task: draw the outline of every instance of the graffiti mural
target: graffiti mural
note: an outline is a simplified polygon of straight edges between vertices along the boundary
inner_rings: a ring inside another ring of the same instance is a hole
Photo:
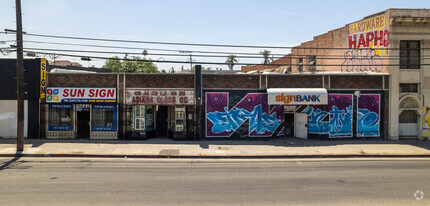
[[[267,103],[267,93],[248,93],[242,98],[239,96],[235,96],[229,97],[229,92],[206,92],[206,137],[229,137],[236,132],[240,132],[241,128],[246,128],[245,135],[251,137],[267,137],[275,135],[282,135],[282,132],[275,134],[276,131],[280,126],[284,120],[284,113],[283,106],[274,106],[269,112],[269,106]],[[231,100],[238,103],[233,106],[229,108],[229,101]]]
[[[357,106],[357,137],[375,137],[380,136],[380,94],[362,94],[358,97]]]
[[[352,122],[353,98],[353,94],[329,94],[329,106],[321,105],[309,106],[301,112],[308,114],[308,133],[319,134],[328,134],[330,138],[343,137],[353,137]]]
[[[364,72],[368,71],[377,72],[381,72],[382,70],[382,65],[383,63],[381,57],[377,55],[376,50],[372,48],[368,48],[364,49],[353,49],[346,52],[345,51],[344,58],[344,62],[342,63],[341,70],[343,72]]]
[[[390,38],[390,32],[387,24],[386,23],[386,15],[381,15],[363,20],[349,25],[348,46],[349,49],[344,53],[344,61],[341,67],[341,71],[346,72],[363,72],[368,71],[377,72],[381,72],[383,63],[381,56],[385,56],[388,55],[388,50]]]

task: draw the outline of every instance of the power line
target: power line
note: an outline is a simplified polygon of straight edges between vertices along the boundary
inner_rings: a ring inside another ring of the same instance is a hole
[[[87,44],[66,43],[58,42],[51,42],[39,41],[25,40],[24,42],[36,43],[43,44],[64,45],[74,46],[93,47],[104,48],[119,49],[140,50],[148,50],[161,51],[178,52],[182,51],[194,53],[198,53],[219,54],[229,54],[248,55],[260,55],[261,57],[261,54],[257,53],[235,52],[219,51],[211,51],[191,50],[186,50],[160,49],[148,48],[132,47],[116,46]],[[283,56],[286,54],[272,54],[270,55],[279,56]]]
[[[24,48],[29,50],[46,51],[57,51],[61,52],[84,53],[89,53],[112,54],[123,54],[125,53],[131,55],[141,55],[146,56],[141,53],[137,52],[117,52],[107,51],[85,50],[62,49],[42,48],[32,48],[26,47]],[[187,57],[190,55],[186,54],[177,54],[155,53],[148,53],[147,56],[172,56]],[[229,55],[203,55],[195,54],[192,56],[196,57],[219,58],[225,57],[226,59]],[[402,59],[401,57],[387,56],[378,56],[378,59],[384,60],[385,59]],[[235,57],[241,58],[260,59],[264,57],[258,56],[245,56],[239,55]],[[345,57],[318,57],[318,56],[314,58],[317,59],[345,59]],[[303,58],[303,56],[284,56],[283,59],[298,59]],[[409,59],[430,59],[430,57],[418,57],[416,58],[406,58]],[[370,57],[364,57],[360,56],[362,57],[355,57],[355,59],[367,59]],[[14,51],[16,50],[10,49],[9,50],[10,51]],[[6,50],[8,49],[3,48],[2,49]]]
[[[293,46],[295,47],[287,46],[272,46],[250,45],[243,45],[221,44],[214,44],[192,43],[184,43],[172,42],[150,41],[127,40],[119,39],[96,38],[84,37],[63,36],[57,35],[36,34],[28,33],[23,34],[29,36],[34,36],[48,38],[72,39],[77,40],[99,41],[114,42],[132,43],[145,44],[173,45],[186,46],[195,46],[216,47],[220,47],[243,48],[259,48],[263,49],[267,48],[276,49],[300,49],[307,50],[312,49],[321,50],[338,50],[353,49],[351,48],[344,48],[334,47],[330,48],[322,47],[311,47]],[[398,50],[404,48],[390,48],[377,48],[383,50]],[[419,48],[422,49],[430,49],[430,48]],[[11,32],[5,33],[7,34]]]
[[[115,59],[123,61],[139,61],[143,62],[162,63],[172,63],[183,64],[187,64],[190,62],[188,61],[170,61],[162,60],[164,61],[157,60],[157,61],[142,59],[136,59],[114,58],[109,57],[91,56],[85,56],[87,57],[97,59],[104,59],[106,60],[111,59]],[[302,64],[259,64],[257,65],[270,66],[310,66],[312,65]],[[38,52],[42,54],[48,54],[46,55],[52,54],[71,57],[77,57],[81,59],[82,55],[76,55],[57,53],[52,53]],[[203,64],[222,65],[228,65],[227,63],[223,62],[194,62],[194,64]],[[355,65],[358,66],[402,66],[399,64],[373,64],[371,65]],[[315,66],[347,66],[349,65],[335,64],[319,64]],[[236,63],[233,65],[249,65],[254,63]],[[421,64],[419,65],[425,66],[430,65],[430,64]],[[26,51],[24,52],[32,52],[30,51],[24,50]]]

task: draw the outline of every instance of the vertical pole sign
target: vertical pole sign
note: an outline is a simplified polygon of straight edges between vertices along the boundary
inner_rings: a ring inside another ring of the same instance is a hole
[[[40,98],[42,99],[46,98],[46,59],[41,58],[40,73]]]

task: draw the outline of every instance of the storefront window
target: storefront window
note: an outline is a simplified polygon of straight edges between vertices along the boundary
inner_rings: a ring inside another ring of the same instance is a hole
[[[134,127],[135,130],[144,130],[146,129],[145,114],[145,110],[146,112],[145,106],[144,106],[139,105],[134,107],[135,113],[134,117],[135,122]]]
[[[73,130],[74,121],[73,110],[73,105],[65,104],[50,104],[49,107],[49,112],[48,117],[49,125],[48,130],[53,131],[69,131]]]
[[[177,132],[183,132],[185,129],[185,106],[177,106],[175,107],[174,108],[174,115],[175,115],[173,119],[174,119],[174,130]]]
[[[116,119],[117,114],[116,110],[116,105],[93,105],[92,108],[92,119],[91,123],[92,127],[92,131],[116,131],[116,123],[117,117]]]
[[[146,129],[148,130],[150,130],[154,129],[154,110],[153,106],[146,106]]]

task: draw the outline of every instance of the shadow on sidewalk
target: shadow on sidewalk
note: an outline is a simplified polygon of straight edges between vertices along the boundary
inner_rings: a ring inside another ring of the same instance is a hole
[[[356,139],[358,138],[350,139],[303,139],[292,137],[283,137],[268,139],[266,140],[256,139],[228,140],[224,139],[220,140],[216,139],[208,139],[193,141],[183,141],[173,140],[166,137],[156,137],[151,139],[141,140],[98,140],[82,139],[64,140],[56,139],[58,140],[46,139],[25,139],[25,144],[31,144],[31,147],[35,148],[48,143],[65,143],[88,144],[116,144],[120,145],[129,144],[147,144],[145,145],[154,144],[177,145],[198,145],[203,149],[208,149],[210,145],[232,146],[239,145],[251,145],[293,147],[313,147],[326,146],[349,145],[362,144],[369,145],[390,144],[407,145],[419,147],[425,149],[430,150],[430,141],[416,140],[398,140],[396,141],[390,140],[369,138],[365,139]],[[0,139],[0,144],[16,144],[16,139]]]

